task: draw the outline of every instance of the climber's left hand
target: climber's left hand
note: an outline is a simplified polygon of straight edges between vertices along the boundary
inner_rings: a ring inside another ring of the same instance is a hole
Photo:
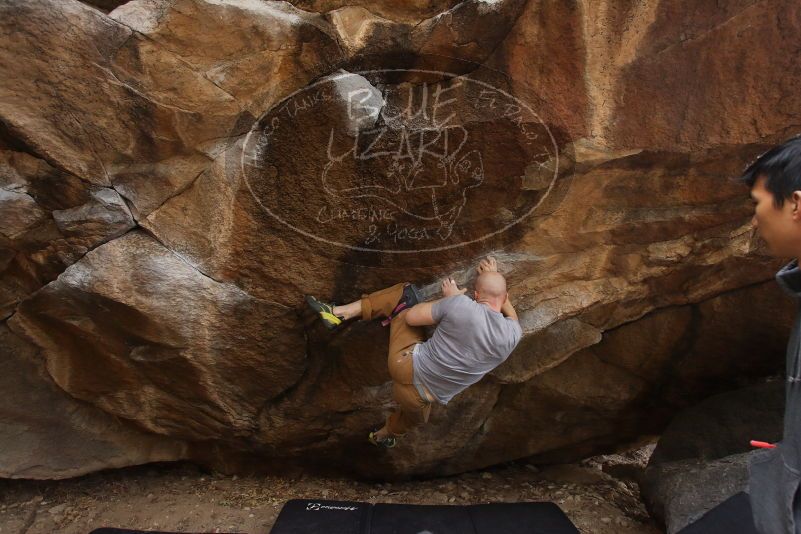
[[[448,297],[456,295],[463,294],[467,291],[467,288],[459,289],[454,279],[449,277],[444,279],[443,279],[441,287],[442,291],[444,297]]]

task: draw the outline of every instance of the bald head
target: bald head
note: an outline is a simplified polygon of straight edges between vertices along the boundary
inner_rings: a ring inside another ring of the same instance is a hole
[[[476,292],[480,292],[481,296],[491,299],[504,299],[507,291],[507,286],[505,278],[500,272],[484,272],[478,276],[475,285]]]

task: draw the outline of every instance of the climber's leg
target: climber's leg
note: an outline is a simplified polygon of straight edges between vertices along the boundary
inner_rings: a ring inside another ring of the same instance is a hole
[[[393,398],[400,406],[388,417],[384,428],[378,431],[379,436],[384,434],[401,437],[409,430],[420,424],[427,422],[429,418],[432,406],[431,402],[423,399],[414,385],[404,385],[393,383]]]
[[[369,294],[362,294],[362,298],[347,304],[339,305],[322,301],[310,295],[305,296],[306,301],[310,308],[319,314],[326,327],[333,330],[341,326],[345,321],[355,318],[360,318],[368,320],[378,317],[388,317],[404,296],[404,287],[411,286],[407,281]],[[416,299],[420,294],[412,294],[412,298]],[[410,302],[408,297],[405,301]]]
[[[426,340],[426,329],[422,326],[411,326],[406,321],[406,316],[409,310],[405,308],[393,318],[390,324],[390,330],[388,350],[388,368],[393,381],[403,384],[413,384],[412,350],[415,344]]]
[[[333,312],[335,315],[343,317],[343,320],[348,320],[353,318],[357,318],[361,317],[362,313],[362,308],[361,299],[350,303],[342,305],[333,306]]]
[[[310,295],[305,296],[309,306],[320,315],[327,327],[334,329],[345,321],[355,318],[367,320],[380,317],[387,318],[402,299],[408,308],[422,300],[419,291],[408,282],[403,282],[375,292],[362,294],[361,299],[342,305],[337,305],[321,301]]]
[[[389,373],[393,381],[393,398],[399,404],[399,408],[389,416],[384,427],[375,433],[382,438],[388,435],[402,436],[409,429],[428,420],[433,399],[429,392],[425,391],[427,398],[423,398],[415,384],[413,362],[413,351],[414,345],[425,340],[425,328],[420,326],[411,326],[406,323],[405,316],[408,310],[404,310],[394,317],[390,325],[390,336],[388,362]]]
[[[374,292],[367,294],[363,294],[360,303],[362,320],[368,320],[381,317],[388,317],[400,300],[403,294],[404,286],[409,282],[401,282],[390,287]]]

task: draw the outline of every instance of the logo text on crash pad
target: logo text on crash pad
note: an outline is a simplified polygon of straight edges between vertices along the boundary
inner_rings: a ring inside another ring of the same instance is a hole
[[[357,507],[351,506],[345,506],[327,505],[320,503],[308,503],[306,507],[306,511],[336,510],[339,511],[353,511],[357,510]]]

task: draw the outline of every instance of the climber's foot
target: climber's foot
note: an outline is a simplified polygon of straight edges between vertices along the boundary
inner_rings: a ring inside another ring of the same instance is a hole
[[[368,440],[374,445],[380,447],[387,448],[387,449],[395,447],[397,444],[398,439],[396,436],[392,436],[382,429],[370,432],[368,436]]]
[[[334,303],[325,303],[320,301],[313,296],[309,295],[306,295],[305,299],[310,308],[315,311],[329,330],[334,330],[342,326],[345,320],[344,316],[335,315],[333,311],[334,307]]]

